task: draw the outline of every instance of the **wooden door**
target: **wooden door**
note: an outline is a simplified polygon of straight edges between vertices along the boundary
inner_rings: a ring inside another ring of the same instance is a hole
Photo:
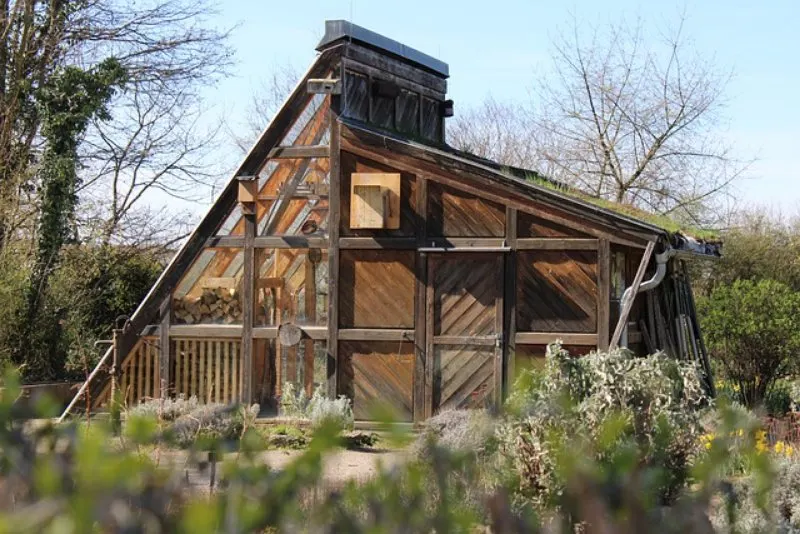
[[[431,256],[429,262],[427,301],[427,344],[428,391],[426,396],[433,413],[453,409],[486,407],[497,403],[500,397],[502,373],[502,309],[503,259],[500,253],[445,253]]]

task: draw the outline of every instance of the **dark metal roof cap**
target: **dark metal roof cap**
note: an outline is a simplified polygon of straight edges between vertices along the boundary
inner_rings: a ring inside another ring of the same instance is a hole
[[[326,28],[325,34],[315,50],[320,51],[334,43],[343,40],[351,40],[392,54],[422,67],[445,78],[449,77],[449,69],[448,64],[396,41],[345,20],[329,20],[325,22]]]

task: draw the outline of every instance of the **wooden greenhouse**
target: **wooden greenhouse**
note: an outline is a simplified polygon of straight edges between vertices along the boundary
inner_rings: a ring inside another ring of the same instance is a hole
[[[368,419],[373,402],[389,403],[406,421],[419,421],[445,409],[497,405],[507,393],[516,371],[541,359],[548,344],[559,338],[575,356],[619,344],[642,354],[663,350],[674,357],[707,363],[684,262],[690,256],[718,254],[717,247],[593,203],[528,170],[511,168],[453,149],[445,143],[445,124],[453,109],[446,95],[449,66],[438,60],[346,21],[328,21],[318,56],[239,167],[232,179],[128,321],[115,332],[115,343],[78,396],[76,406],[107,403],[114,376],[127,403],[165,396],[197,396],[202,402],[258,402],[265,413],[277,413],[286,387],[351,397],[357,419]]]

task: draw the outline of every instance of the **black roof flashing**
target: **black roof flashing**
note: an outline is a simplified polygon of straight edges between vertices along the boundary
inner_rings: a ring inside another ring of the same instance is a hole
[[[388,53],[415,64],[425,69],[445,78],[449,77],[449,69],[448,64],[396,41],[345,20],[328,20],[325,24],[325,34],[315,49],[321,51],[333,44],[343,40],[353,41]]]

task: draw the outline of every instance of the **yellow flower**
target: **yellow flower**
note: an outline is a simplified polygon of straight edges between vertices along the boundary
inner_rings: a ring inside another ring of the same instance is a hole
[[[739,429],[737,434],[740,438],[741,437],[745,434],[744,433],[743,429]]]
[[[793,455],[793,450],[794,450],[792,445],[787,445],[785,451],[785,455],[788,457],[792,457]]]
[[[785,445],[783,441],[778,441],[774,446],[774,451],[779,454],[783,453],[785,449]]]

